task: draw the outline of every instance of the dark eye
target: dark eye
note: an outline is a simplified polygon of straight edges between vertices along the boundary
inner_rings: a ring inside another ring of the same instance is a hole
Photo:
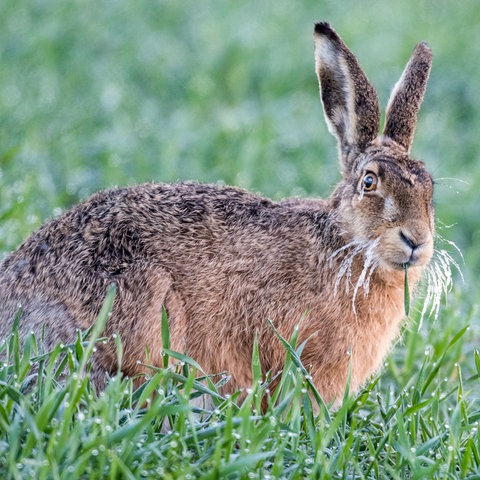
[[[370,192],[376,190],[378,180],[377,176],[374,173],[370,172],[364,176],[363,181],[363,190],[366,192]]]

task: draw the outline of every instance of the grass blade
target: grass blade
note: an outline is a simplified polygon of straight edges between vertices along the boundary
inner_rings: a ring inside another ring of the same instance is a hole
[[[404,276],[404,302],[405,316],[409,317],[408,316],[410,311],[410,294],[408,280],[408,266],[409,265],[405,264],[403,266],[405,275]]]

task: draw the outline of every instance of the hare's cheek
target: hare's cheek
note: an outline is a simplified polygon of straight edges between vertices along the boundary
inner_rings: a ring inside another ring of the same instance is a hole
[[[399,239],[399,229],[395,228],[391,228],[383,232],[379,238],[379,242],[377,250],[380,262],[390,268],[402,270],[402,265],[408,262],[410,254],[406,248],[404,248]]]
[[[358,206],[355,226],[358,237],[360,233],[363,240],[378,240],[382,243],[382,238],[386,239],[387,248],[388,252],[397,250],[398,236],[398,232],[395,231],[399,216],[397,205],[394,199],[390,196],[382,197],[379,195],[372,195],[363,199],[362,204]]]
[[[383,218],[387,221],[393,222],[394,221],[398,218],[398,210],[395,202],[392,198],[391,196],[387,196],[383,201],[383,207],[382,212]]]
[[[347,223],[355,238],[359,241],[369,241],[376,240],[385,229],[384,223],[384,218],[382,214],[383,202],[381,198],[370,196],[366,196],[361,199],[357,198],[353,200],[351,215],[347,219]]]

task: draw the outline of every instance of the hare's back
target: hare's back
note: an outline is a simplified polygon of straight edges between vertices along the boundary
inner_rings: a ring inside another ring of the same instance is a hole
[[[326,205],[322,203],[276,202],[237,188],[195,183],[163,184],[150,183],[128,188],[118,188],[97,193],[58,217],[49,221],[34,233],[14,252],[7,257],[0,266],[0,323],[13,316],[19,304],[38,312],[37,304],[51,305],[58,317],[63,316],[57,308],[80,312],[89,320],[96,314],[109,284],[133,276],[131,271],[156,266],[175,278],[178,285],[190,291],[202,291],[203,283],[210,284],[212,278],[227,280],[232,273],[243,272],[242,277],[251,283],[262,282],[265,277],[275,278],[285,272],[316,261],[316,252],[308,250],[317,231],[328,216]]]

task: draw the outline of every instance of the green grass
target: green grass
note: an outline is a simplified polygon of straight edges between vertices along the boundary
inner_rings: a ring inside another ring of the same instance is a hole
[[[334,140],[325,129],[313,67],[312,25],[315,20],[329,20],[356,54],[378,91],[383,107],[415,43],[427,39],[435,53],[432,73],[419,121],[412,154],[424,160],[435,178],[438,233],[459,246],[466,261],[461,266],[465,281],[458,277],[436,320],[425,320],[419,329],[420,300],[412,303],[409,324],[378,377],[354,398],[348,398],[339,412],[312,414],[316,401],[294,355],[288,358],[277,400],[261,413],[258,407],[263,386],[256,386],[241,408],[218,393],[221,376],[199,385],[194,361],[170,352],[179,362],[175,368],[153,371],[149,383],[137,391],[128,380],[114,377],[103,394],[96,394],[85,375],[93,343],[80,336],[75,344],[44,353],[41,338],[31,338],[21,350],[14,333],[0,348],[8,358],[0,367],[0,478],[8,478],[226,478],[323,478],[480,478],[479,398],[479,325],[480,220],[478,209],[480,110],[478,106],[478,30],[480,11],[475,0],[461,2],[404,0],[391,2],[355,1],[256,2],[84,0],[80,2],[23,0],[0,2],[0,252],[11,250],[42,222],[98,189],[141,182],[191,179],[239,185],[275,198],[291,195],[327,196],[338,175]],[[194,416],[187,397],[203,392],[214,398],[215,409]],[[58,361],[71,373],[61,380]],[[171,433],[161,430],[168,417]]]
[[[260,370],[258,348],[254,347],[252,362],[254,385],[241,407],[236,402],[237,394],[227,399],[218,392],[224,378],[205,376],[193,360],[181,354],[165,349],[175,362],[168,368],[152,368],[147,382],[135,391],[132,381],[117,375],[110,380],[105,390],[99,394],[92,388],[87,374],[90,356],[108,317],[108,308],[113,302],[113,289],[89,337],[79,334],[76,342],[68,346],[59,346],[52,352],[43,353],[40,340],[31,335],[21,350],[15,328],[0,350],[7,357],[0,370],[0,472],[3,478],[294,478],[460,478],[480,476],[479,409],[473,406],[480,372],[480,358],[476,350],[471,351],[474,374],[464,372],[460,365],[466,329],[435,336],[427,351],[418,354],[419,334],[411,333],[403,356],[387,367],[397,381],[385,385],[382,377],[377,377],[355,397],[347,396],[338,412],[331,412],[325,407],[299,360],[302,345],[297,345],[295,332],[290,342],[278,337],[285,345],[287,356],[279,386],[274,392],[268,392],[269,379],[264,379]],[[200,396],[212,398],[213,408],[193,407],[189,400]],[[266,408],[262,409],[262,399],[268,399]],[[409,370],[407,378],[400,372]]]

